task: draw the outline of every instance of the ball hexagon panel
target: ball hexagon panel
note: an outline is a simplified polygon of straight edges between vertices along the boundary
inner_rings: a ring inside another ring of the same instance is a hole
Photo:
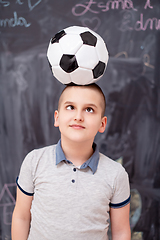
[[[83,44],[83,42],[80,36],[80,35],[67,34],[63,36],[59,41],[60,46],[62,50],[63,54],[75,54],[80,48]]]
[[[66,55],[64,53],[60,61],[60,66],[65,72],[70,73],[74,71],[74,70],[78,68],[78,65],[75,55]]]
[[[93,75],[95,79],[97,79],[101,76],[102,76],[105,70],[105,66],[106,66],[104,62],[99,61],[99,62],[95,67],[93,70]]]
[[[96,50],[96,48],[95,47],[83,44],[82,46],[76,54],[76,57],[78,65],[79,66],[83,68],[91,69],[91,70],[96,66],[99,61],[98,56]]]
[[[90,46],[94,46],[95,47],[97,42],[97,38],[91,33],[88,31],[85,32],[80,34],[81,38],[82,38],[83,44],[90,45]]]
[[[103,41],[102,37],[100,35],[93,31],[94,30],[89,29],[89,30],[93,35],[97,37],[97,39],[100,39],[98,40]]]

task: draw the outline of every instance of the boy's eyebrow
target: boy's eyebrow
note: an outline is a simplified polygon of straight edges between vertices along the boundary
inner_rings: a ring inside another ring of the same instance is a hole
[[[65,101],[67,102],[64,102],[64,104],[74,104],[74,102],[69,101]]]

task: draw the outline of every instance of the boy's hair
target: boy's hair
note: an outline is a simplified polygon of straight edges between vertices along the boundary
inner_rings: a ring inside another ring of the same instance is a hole
[[[79,87],[91,89],[97,91],[101,96],[102,100],[101,104],[102,110],[102,116],[103,118],[105,114],[106,104],[106,99],[104,94],[101,88],[95,83],[90,84],[86,85],[79,85],[72,83],[71,83],[67,85],[66,86],[61,93],[58,104],[58,111],[60,106],[63,93],[67,88],[74,87]]]

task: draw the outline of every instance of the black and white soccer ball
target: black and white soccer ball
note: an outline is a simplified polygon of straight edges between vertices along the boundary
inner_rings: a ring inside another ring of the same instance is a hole
[[[105,71],[108,61],[108,51],[105,43],[101,37],[98,34],[86,27],[73,26],[65,29],[57,33],[51,40],[48,48],[47,55],[53,74],[61,83],[65,84],[74,83],[80,85],[85,85],[93,83],[100,79],[103,75]]]

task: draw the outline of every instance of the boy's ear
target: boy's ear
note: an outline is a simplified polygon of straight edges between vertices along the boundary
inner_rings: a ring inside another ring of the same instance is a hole
[[[105,130],[107,123],[107,118],[108,117],[104,116],[101,121],[101,125],[98,131],[101,133],[103,133]]]
[[[55,127],[59,127],[58,116],[58,111],[57,109],[54,113],[54,125]]]

